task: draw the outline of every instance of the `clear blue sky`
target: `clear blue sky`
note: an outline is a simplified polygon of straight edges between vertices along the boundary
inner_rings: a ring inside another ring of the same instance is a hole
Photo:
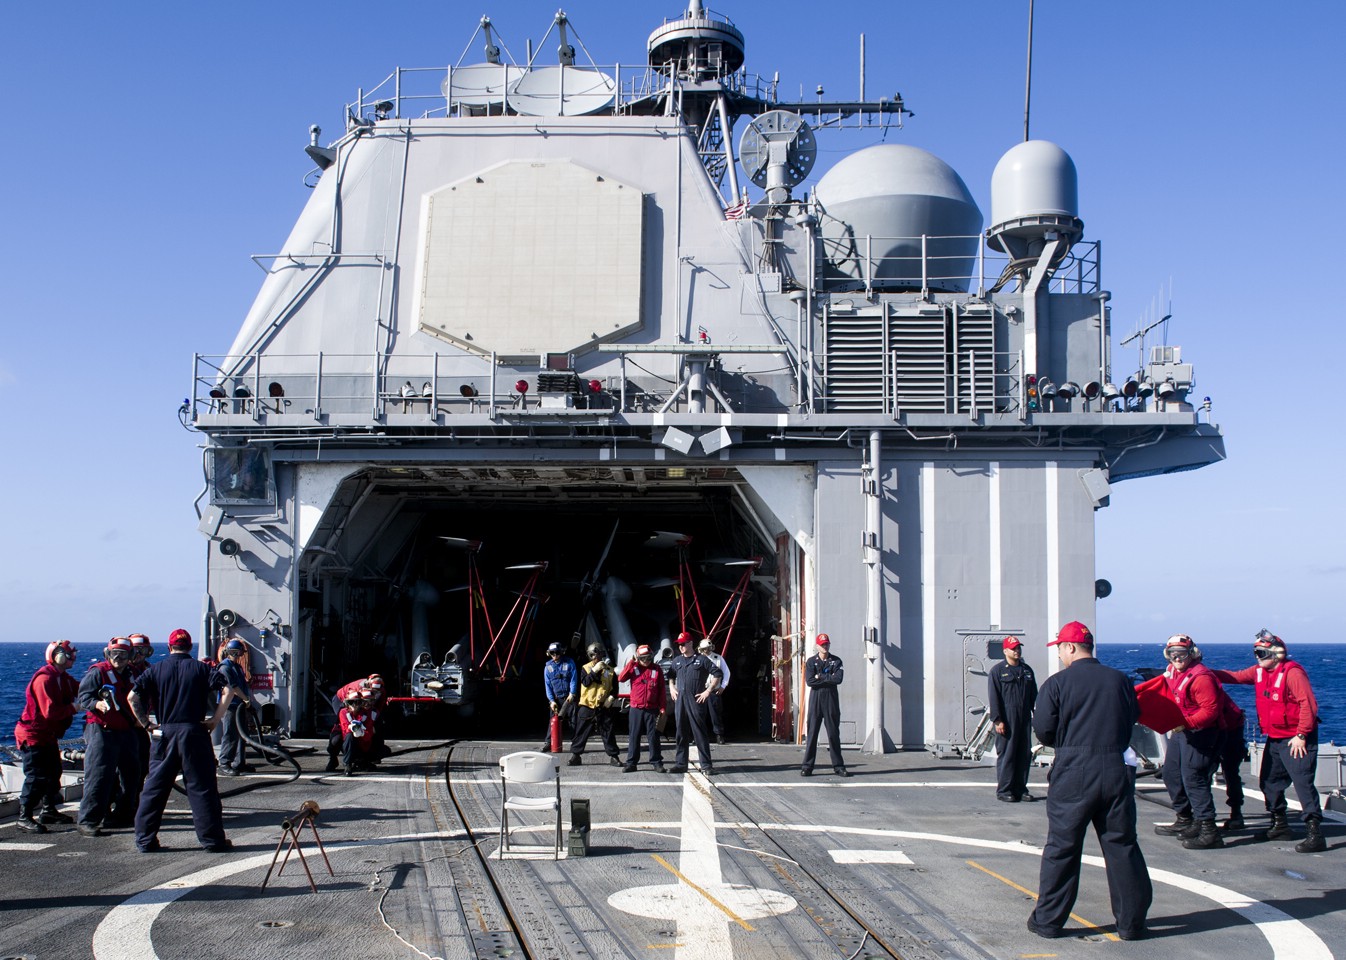
[[[179,427],[174,411],[188,391],[191,355],[227,349],[263,276],[247,255],[277,249],[306,198],[308,124],[341,130],[341,105],[395,67],[456,63],[482,12],[491,15],[517,58],[548,29],[555,2],[479,4],[94,3],[9,5],[0,58],[8,115],[0,171],[7,188],[0,242],[0,420],[5,449],[0,461],[0,639],[102,643],[108,636],[143,629],[159,643],[173,626],[199,624],[205,548],[191,505],[202,486],[198,438]],[[1104,283],[1111,292],[1116,340],[1173,297],[1168,342],[1181,345],[1226,434],[1230,461],[1191,474],[1119,484],[1099,520],[1098,571],[1116,590],[1099,608],[1099,639],[1156,642],[1179,629],[1207,642],[1247,640],[1264,623],[1293,642],[1340,639],[1346,573],[1339,386],[1346,353],[1346,302],[1339,291],[1346,144],[1340,110],[1346,94],[1339,44],[1346,31],[1346,4],[1038,0],[1032,135],[1057,141],[1076,159],[1086,236],[1104,240]],[[858,93],[858,34],[867,34],[869,96],[900,90],[917,115],[889,139],[930,149],[957,169],[989,215],[989,176],[998,157],[1021,137],[1026,0],[818,3],[716,2],[746,33],[750,70],[841,99]],[[648,31],[681,11],[671,2],[576,2],[565,9],[596,62],[642,63]],[[818,174],[857,143],[821,134]],[[1133,353],[1116,351],[1114,372],[1124,372]]]

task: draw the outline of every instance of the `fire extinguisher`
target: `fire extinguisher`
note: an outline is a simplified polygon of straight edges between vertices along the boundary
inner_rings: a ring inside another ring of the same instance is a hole
[[[551,716],[549,729],[550,749],[552,753],[560,753],[562,746],[562,731],[561,727],[562,723],[560,713],[555,713]]]

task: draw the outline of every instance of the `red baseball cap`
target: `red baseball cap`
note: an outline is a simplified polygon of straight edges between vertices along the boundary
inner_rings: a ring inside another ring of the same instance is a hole
[[[1005,637],[1002,643],[1002,649],[1009,649],[1018,648],[1022,646],[1021,642],[1018,638],[1012,637]]]
[[[1077,621],[1071,621],[1063,626],[1055,639],[1048,641],[1048,647],[1064,643],[1071,643],[1092,645],[1094,641],[1092,634],[1085,625]]]
[[[676,644],[679,646],[686,643],[693,643],[694,639],[689,632],[684,631],[679,633],[676,640]]]
[[[830,637],[825,633],[821,633],[816,636],[815,643],[818,645],[823,646],[830,645]]]
[[[190,647],[192,644],[192,639],[189,633],[184,629],[179,628],[172,631],[168,638],[168,644],[171,646],[181,646]]]

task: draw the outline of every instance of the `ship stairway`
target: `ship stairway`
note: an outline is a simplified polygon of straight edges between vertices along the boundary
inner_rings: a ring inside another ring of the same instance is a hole
[[[701,130],[698,146],[699,155],[708,175],[717,188],[721,186],[727,170],[728,163],[724,147],[725,139],[718,112],[711,109]]]
[[[995,409],[996,378],[993,314],[960,312],[956,307],[891,308],[884,304],[879,309],[852,314],[827,312],[824,317],[823,404],[824,412],[901,414],[916,413],[975,415]]]

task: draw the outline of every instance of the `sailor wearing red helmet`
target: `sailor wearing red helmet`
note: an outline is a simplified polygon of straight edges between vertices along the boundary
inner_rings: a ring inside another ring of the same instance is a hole
[[[1253,652],[1258,664],[1239,671],[1213,671],[1223,683],[1254,684],[1259,724],[1267,739],[1258,779],[1273,821],[1264,838],[1271,840],[1293,838],[1289,824],[1286,791],[1292,784],[1300,802],[1307,835],[1295,848],[1300,853],[1324,852],[1326,845],[1321,829],[1322,807],[1315,784],[1318,747],[1318,711],[1316,699],[1305,669],[1287,656],[1285,641],[1263,628],[1255,636]]]
[[[75,699],[79,685],[67,672],[76,660],[76,650],[69,640],[58,640],[49,644],[46,650],[46,663],[35,672],[25,691],[25,706],[14,732],[21,756],[25,780],[21,788],[18,827],[28,833],[45,833],[47,823],[70,823],[72,818],[59,812],[61,767],[59,741],[69,727],[76,712]]]
[[[828,739],[829,757],[834,773],[842,778],[852,776],[845,766],[840,747],[839,718],[839,686],[844,680],[844,671],[841,658],[830,654],[830,635],[821,632],[815,639],[816,653],[805,662],[805,682],[809,689],[807,735],[800,776],[812,776],[821,730],[825,727]]]
[[[379,685],[379,695],[371,698],[371,706],[375,713],[380,710],[383,702],[382,693],[382,678],[377,674],[373,674],[368,677],[360,678],[347,683],[340,687],[330,700],[332,706],[334,718],[332,726],[329,731],[329,741],[327,750],[329,757],[325,768],[326,772],[333,772],[338,769],[343,749],[344,736],[341,729],[340,716],[342,710],[351,697],[361,698],[363,693],[373,693],[373,684],[376,680]]]
[[[1216,813],[1211,785],[1215,771],[1219,765],[1225,730],[1239,713],[1213,672],[1203,664],[1201,651],[1187,634],[1176,634],[1166,642],[1164,654],[1169,663],[1163,675],[1169,695],[1183,715],[1183,724],[1171,732],[1162,772],[1175,814],[1174,823],[1156,827],[1157,834],[1181,837],[1184,848],[1205,849],[1224,846],[1215,822]]]
[[[133,655],[128,671],[132,683],[150,667],[150,659],[155,651],[148,636],[142,633],[132,633],[127,638],[131,644]],[[137,740],[140,762],[139,777],[134,790],[135,794],[139,796],[149,765],[151,741],[148,731],[135,722],[133,717],[133,731]]]
[[[169,657],[154,664],[137,679],[127,701],[138,720],[149,730],[160,729],[161,735],[153,744],[150,770],[145,783],[135,821],[135,842],[139,851],[149,853],[162,848],[157,836],[165,807],[177,776],[181,773],[192,814],[196,835],[202,848],[210,852],[224,852],[233,848],[223,829],[221,804],[216,777],[216,763],[210,736],[228,708],[233,692],[209,667],[191,656],[192,639],[186,630],[178,629],[169,634]],[[224,689],[214,713],[209,716],[213,688]],[[155,704],[157,723],[150,723],[146,703]]]
[[[375,722],[369,706],[372,701],[369,689],[350,691],[338,715],[338,720],[342,741],[341,755],[346,777],[353,776],[356,769],[367,764],[372,751]]]
[[[134,656],[129,639],[118,637],[109,641],[105,649],[105,659],[92,665],[79,685],[76,701],[78,706],[86,711],[85,742],[85,780],[78,818],[78,832],[85,837],[102,836],[102,827],[126,827],[132,824],[139,797],[139,748],[134,730],[136,726],[127,700],[133,684],[128,670]]]

